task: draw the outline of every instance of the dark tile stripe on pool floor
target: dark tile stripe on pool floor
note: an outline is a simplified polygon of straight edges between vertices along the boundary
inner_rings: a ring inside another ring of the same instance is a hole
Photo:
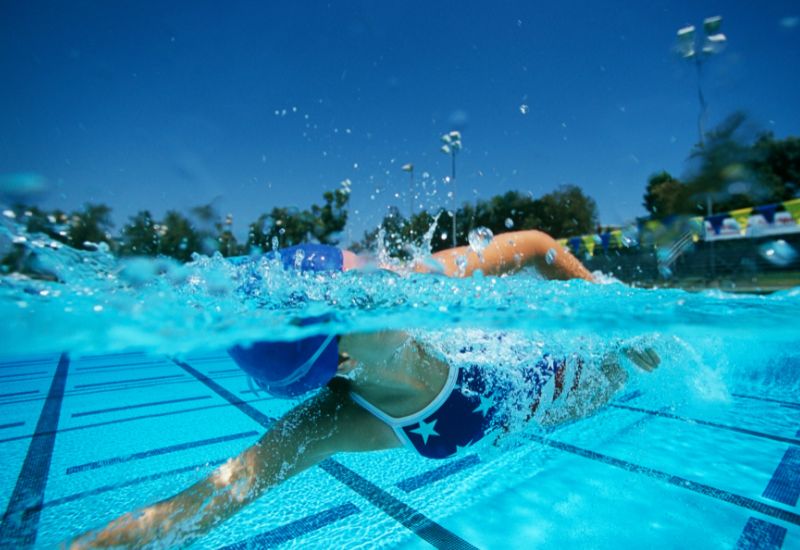
[[[260,434],[256,431],[244,432],[169,446],[101,460],[74,466],[68,467],[65,472],[68,476],[74,474],[118,464],[172,453],[204,446],[216,444],[246,438],[251,438]]]
[[[475,548],[470,544],[380,488],[333,459],[327,459],[318,466],[359,494],[385,513],[437,548]],[[271,426],[272,420],[259,411],[246,405],[233,394],[223,388],[185,362],[175,359],[177,364],[241,410],[265,428]]]
[[[168,367],[172,367],[172,364],[166,360],[153,360],[155,361],[150,361],[127,363],[118,363],[98,365],[88,366],[76,367],[75,371],[83,371],[110,370],[121,368],[126,368],[134,366],[139,367],[151,367],[155,366]],[[139,370],[138,368],[133,370]]]
[[[736,550],[781,550],[787,530],[788,529],[751,516],[748,520],[742,533],[736,544]]]
[[[242,550],[250,548],[272,548],[281,544],[295,539],[301,536],[320,529],[362,511],[354,504],[349,502],[305,517],[282,526],[228,546],[224,546],[219,550]]]
[[[37,372],[20,373],[12,374],[0,375],[0,379],[17,377],[30,376],[37,376],[44,375],[48,374],[48,371],[35,371]],[[7,381],[10,382],[17,382],[15,381]]]
[[[739,398],[754,400],[773,403],[784,405],[792,407],[800,407],[800,403],[781,400],[766,397],[756,396],[734,393],[732,393],[731,396]]]
[[[87,429],[110,425],[135,421],[195,412],[209,409],[231,407],[231,403],[226,403],[175,410],[123,418],[63,428],[54,431],[51,433],[62,433]],[[27,434],[3,439],[0,439],[0,444],[26,439],[42,434]],[[270,398],[259,398],[246,401],[249,403],[264,401]]]
[[[0,399],[8,397],[14,397],[24,395],[28,395],[39,394],[41,390],[30,390],[28,391],[14,392],[12,393],[0,394]],[[4,403],[0,403],[0,405],[11,404],[17,403],[21,401],[13,401],[15,402]]]
[[[179,374],[167,375],[151,377],[138,378],[134,379],[116,380],[102,382],[92,383],[78,384],[73,387],[75,389],[81,389],[115,385],[122,384],[144,382],[159,380],[165,380],[170,379],[183,378],[183,375]]]
[[[26,423],[23,421],[17,421],[19,422],[14,422],[0,425],[0,429],[6,429],[23,426]]]
[[[762,495],[764,497],[793,507],[797,505],[798,499],[800,495],[800,448],[796,447],[791,447],[787,449]]]
[[[38,531],[39,513],[26,514],[24,510],[32,504],[37,505],[42,502],[49,474],[55,440],[55,434],[49,434],[32,438],[18,478],[0,525],[0,548],[26,549],[34,545]],[[36,432],[45,433],[54,431],[58,424],[69,367],[69,358],[64,353],[59,360],[48,394],[37,423]]]
[[[685,417],[662,411],[657,411],[624,405],[616,404],[609,404],[610,407],[627,410],[660,417],[683,422],[712,427],[758,437],[772,440],[778,442],[786,443],[794,445],[800,445],[800,439],[775,435],[748,429],[687,417]]]
[[[433,469],[418,475],[411,476],[400,481],[395,486],[407,493],[414,491],[420,488],[441,480],[476,465],[480,463],[480,459],[478,455],[472,454],[450,462],[442,466]]]
[[[192,401],[209,399],[213,396],[207,395],[174,399],[128,405],[88,411],[78,412],[72,414],[71,417],[74,418],[82,417],[92,415],[128,410],[137,408],[141,408]]]
[[[655,479],[726,502],[761,513],[796,525],[800,525],[800,514],[761,502],[717,488],[651,468],[639,465],[563,442],[531,434],[526,434],[527,439],[573,454]]]
[[[218,466],[228,459],[217,459],[214,460],[148,475],[130,479],[122,482],[107,485],[88,490],[47,501],[38,506],[29,508],[25,511],[28,513],[65,504],[85,498],[110,492],[167,477],[178,475],[192,471],[198,471]]]

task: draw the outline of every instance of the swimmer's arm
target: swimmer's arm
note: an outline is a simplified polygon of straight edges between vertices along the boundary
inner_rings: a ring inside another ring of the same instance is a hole
[[[560,245],[549,235],[543,232],[534,230],[527,230],[496,235],[480,256],[468,247],[464,246],[441,251],[433,254],[433,258],[443,266],[445,275],[456,277],[469,277],[479,268],[485,275],[498,275],[515,272],[526,266],[533,266],[544,278],[557,280],[580,279],[594,281],[593,276],[570,252]],[[458,267],[457,260],[460,256],[467,259],[463,268]],[[427,266],[419,266],[418,271],[431,271]]]
[[[354,403],[344,391],[325,388],[315,397],[300,405],[276,422],[259,441],[200,481],[173,497],[133,513],[125,514],[101,529],[84,534],[71,542],[70,548],[118,547],[141,547],[157,541],[166,546],[185,546],[228,518],[272,487],[328,458],[338,452],[355,452],[387,449],[400,445],[390,428]]]

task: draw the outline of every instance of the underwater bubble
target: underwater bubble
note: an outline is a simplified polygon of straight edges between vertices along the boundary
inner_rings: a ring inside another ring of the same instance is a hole
[[[482,252],[491,242],[494,236],[492,231],[485,227],[479,227],[470,231],[468,235],[468,241],[471,249],[478,253]]]
[[[557,257],[557,252],[554,248],[550,248],[547,252],[545,256],[545,260],[548,265],[552,265],[555,261]]]
[[[529,106],[526,104],[522,104],[519,106],[519,110],[522,115],[527,115],[529,111]]]
[[[507,229],[512,229],[514,225],[514,223],[512,219],[510,218],[506,218],[504,224]]]
[[[796,250],[788,243],[782,239],[769,242],[764,244],[759,247],[759,253],[764,259],[776,266],[785,267],[796,261],[798,255]]]

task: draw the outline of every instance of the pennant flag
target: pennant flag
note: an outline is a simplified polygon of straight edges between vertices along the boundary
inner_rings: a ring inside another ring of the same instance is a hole
[[[564,238],[556,240],[557,244],[559,244],[562,248],[566,248],[568,244],[568,242],[566,238]]]
[[[765,219],[768,224],[774,224],[774,217],[777,210],[778,204],[769,204],[755,207],[754,209],[756,213],[763,215]]]
[[[609,233],[604,233],[600,236],[601,240],[601,244],[603,250],[607,252],[609,248],[611,238],[611,234]]]
[[[622,230],[615,230],[610,233],[610,243],[616,248],[623,248],[622,234]]]
[[[721,213],[723,214],[718,214],[705,218],[711,225],[715,235],[719,235],[723,222],[725,218],[730,216],[726,213]]]
[[[595,245],[594,235],[592,235],[582,237],[582,239],[584,246],[588,252],[590,256],[593,256]]]
[[[753,207],[749,207],[731,211],[730,214],[736,221],[739,225],[741,234],[744,235],[746,232],[751,212],[753,211]]]
[[[794,199],[782,203],[786,211],[788,211],[792,217],[796,224],[800,225],[800,199]]]
[[[572,253],[574,254],[578,254],[580,250],[582,242],[582,241],[581,237],[574,237],[569,239],[569,245]]]

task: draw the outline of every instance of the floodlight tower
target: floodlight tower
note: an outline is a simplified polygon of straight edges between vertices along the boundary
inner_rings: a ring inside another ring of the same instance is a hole
[[[693,24],[683,27],[677,31],[677,49],[682,58],[694,61],[697,73],[697,86],[700,105],[700,113],[698,118],[699,144],[704,147],[705,127],[705,121],[707,110],[707,105],[702,88],[702,70],[704,62],[713,55],[720,52],[725,47],[727,40],[726,36],[720,31],[722,16],[714,16],[704,19],[703,24],[704,38],[702,42],[702,47],[699,47],[696,30]]]
[[[453,202],[452,225],[452,246],[456,248],[456,212],[457,208],[455,180],[456,178],[456,154],[462,148],[460,132],[454,130],[441,136],[441,139],[444,144],[440,150],[444,153],[450,155],[452,160],[451,167],[451,176],[450,180],[452,184]]]

